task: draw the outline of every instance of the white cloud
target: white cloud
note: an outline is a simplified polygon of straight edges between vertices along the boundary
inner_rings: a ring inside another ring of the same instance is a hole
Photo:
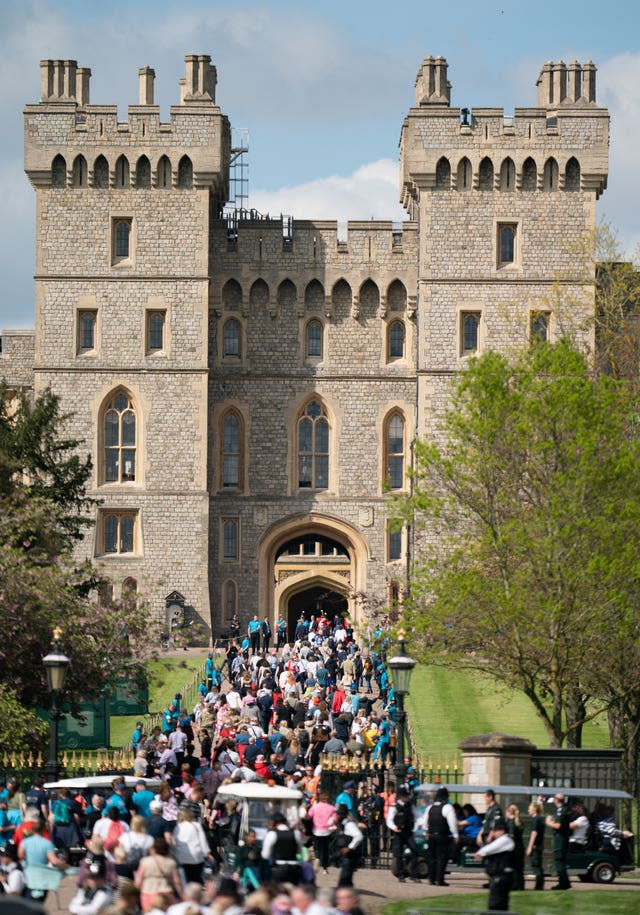
[[[262,213],[276,216],[281,213],[304,219],[328,219],[342,221],[350,219],[382,219],[401,220],[407,216],[398,202],[399,190],[398,164],[389,159],[381,159],[360,167],[350,175],[344,176],[333,175],[295,186],[285,187],[272,191],[256,189],[250,193],[250,206]]]
[[[600,212],[606,216],[619,231],[620,240],[628,256],[640,242],[640,174],[637,151],[640,145],[640,53],[625,53],[606,61],[600,68],[598,73],[597,96],[599,103],[609,107],[611,115],[611,140],[608,188],[599,205]]]

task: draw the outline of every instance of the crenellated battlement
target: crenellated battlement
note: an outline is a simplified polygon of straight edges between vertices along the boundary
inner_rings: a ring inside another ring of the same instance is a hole
[[[545,63],[537,83],[538,107],[517,107],[513,116],[505,116],[504,109],[495,107],[456,108],[449,105],[451,87],[447,77],[447,64],[443,57],[426,57],[416,79],[416,107],[412,108],[404,121],[400,141],[401,175],[401,200],[410,213],[420,190],[469,190],[498,191],[543,190],[556,191],[572,190],[594,191],[597,197],[606,187],[608,164],[609,118],[608,111],[595,103],[595,67],[590,61],[582,65],[575,61],[567,66],[562,61]]]
[[[90,104],[90,69],[78,67],[75,60],[41,60],[41,102],[25,106],[25,170],[35,187],[174,187],[216,188],[226,200],[231,139],[229,122],[215,103],[217,73],[209,55],[186,55],[185,76],[179,80],[179,104],[171,106],[169,123],[160,121],[160,108],[154,104],[155,71],[147,65],[138,71],[138,104],[129,105],[127,121],[119,121],[117,105]],[[126,159],[126,181],[118,180],[116,164]],[[106,171],[108,180],[94,177]],[[188,181],[184,180],[185,169],[193,176]]]

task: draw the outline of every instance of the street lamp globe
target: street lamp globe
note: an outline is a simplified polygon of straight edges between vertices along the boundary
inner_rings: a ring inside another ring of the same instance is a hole
[[[405,653],[404,645],[405,633],[401,629],[398,633],[399,639],[399,650],[397,654],[387,660],[388,668],[393,672],[393,682],[395,691],[398,696],[405,696],[409,694],[411,674],[417,662]]]
[[[67,671],[71,660],[63,653],[59,650],[59,641],[62,633],[60,629],[56,627],[53,634],[54,638],[53,642],[52,649],[42,660],[46,671],[48,687],[50,692],[61,692],[64,686]]]

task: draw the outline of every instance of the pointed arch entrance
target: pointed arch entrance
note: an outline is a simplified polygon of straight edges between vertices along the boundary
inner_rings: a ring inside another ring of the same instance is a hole
[[[358,608],[355,595],[366,590],[366,566],[369,556],[366,542],[357,530],[342,520],[316,513],[285,519],[268,529],[261,540],[259,552],[260,582],[260,612],[274,620],[281,616],[288,622],[291,636],[302,611],[308,616],[319,611],[332,617],[338,612],[347,612],[353,620],[357,620]]]

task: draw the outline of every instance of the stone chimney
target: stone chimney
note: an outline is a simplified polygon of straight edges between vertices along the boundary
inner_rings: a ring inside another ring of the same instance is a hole
[[[180,80],[180,97],[181,103],[215,103],[215,92],[217,81],[216,67],[211,64],[211,57],[207,55],[187,55],[185,59],[186,73],[184,80]]]
[[[155,72],[150,66],[146,66],[138,70],[139,76],[139,105],[154,105],[154,88]]]
[[[450,96],[451,86],[447,79],[447,73],[448,65],[446,60],[441,56],[436,57],[426,56],[417,75],[415,84],[416,92],[416,106],[437,105],[450,105]]]

